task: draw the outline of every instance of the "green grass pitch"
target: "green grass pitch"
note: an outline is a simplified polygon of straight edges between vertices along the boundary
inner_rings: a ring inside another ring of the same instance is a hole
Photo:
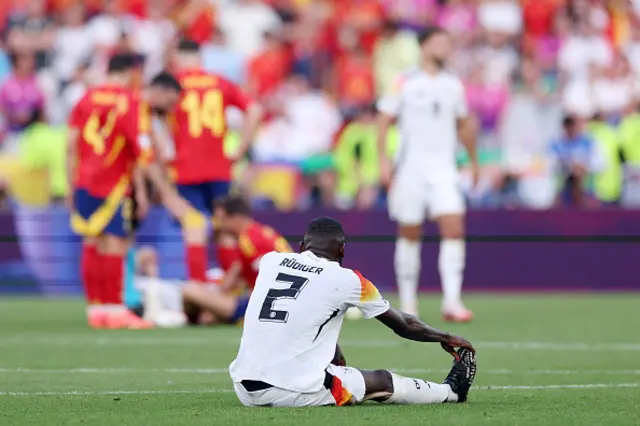
[[[467,404],[448,404],[425,406],[389,406],[372,403],[357,407],[297,409],[247,409],[236,401],[226,369],[237,349],[241,329],[232,326],[206,329],[130,331],[92,331],[85,327],[82,302],[76,300],[0,299],[0,425],[116,425],[120,426],[203,425],[319,425],[532,425],[640,425],[640,295],[542,296],[521,295],[517,296],[473,296],[467,302],[477,315],[473,324],[452,326],[441,323],[436,296],[424,296],[421,305],[423,318],[434,325],[465,336],[477,346],[479,371]],[[345,321],[341,341],[349,365],[364,368],[389,368],[408,376],[441,382],[450,366],[449,356],[436,345],[402,341],[374,320]]]

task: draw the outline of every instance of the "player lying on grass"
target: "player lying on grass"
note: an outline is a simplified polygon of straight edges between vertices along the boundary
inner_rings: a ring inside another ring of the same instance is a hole
[[[465,401],[476,372],[475,351],[467,340],[432,328],[415,317],[392,308],[372,283],[358,272],[341,266],[345,248],[345,235],[339,222],[329,218],[317,218],[309,224],[298,254],[284,253],[269,253],[261,258],[257,280],[247,308],[239,353],[230,366],[230,373],[238,399],[247,406],[292,407],[357,404],[368,400],[396,404],[422,404]],[[404,377],[387,370],[366,371],[347,367],[337,343],[345,312],[351,306],[361,310],[365,318],[376,318],[398,335],[409,340],[440,343],[455,359],[451,371],[442,384]]]

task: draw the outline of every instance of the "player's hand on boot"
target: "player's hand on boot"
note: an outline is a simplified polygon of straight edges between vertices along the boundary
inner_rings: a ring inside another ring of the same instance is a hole
[[[465,348],[475,353],[475,350],[470,342],[465,339],[461,337],[452,335],[448,338],[446,342],[442,342],[441,345],[444,350],[449,353],[458,361],[458,355],[456,352],[456,348]]]

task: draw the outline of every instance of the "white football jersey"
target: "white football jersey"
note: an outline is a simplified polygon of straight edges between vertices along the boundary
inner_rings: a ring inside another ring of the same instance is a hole
[[[356,271],[341,267],[339,263],[318,257],[307,250],[301,254],[272,252],[262,257],[259,268],[259,274],[246,311],[239,353],[230,366],[230,374],[233,381],[237,383],[243,380],[262,381],[279,388],[302,393],[322,390],[326,370],[333,358],[345,312],[349,307],[358,307],[366,318],[373,318],[389,310],[389,304],[380,294],[373,284]]]
[[[378,101],[379,111],[397,118],[400,137],[400,146],[396,159],[396,169],[408,168],[418,173],[428,174],[432,172],[441,174],[443,169],[456,170],[457,120],[468,115],[467,106],[463,84],[457,77],[447,72],[431,75],[418,69],[404,73],[396,79],[389,93]]]

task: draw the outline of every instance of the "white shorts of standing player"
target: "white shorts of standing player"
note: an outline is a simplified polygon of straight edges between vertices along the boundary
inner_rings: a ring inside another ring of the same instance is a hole
[[[354,368],[329,365],[326,370],[331,375],[338,379],[333,381],[332,390],[324,387],[315,392],[301,393],[274,387],[250,392],[240,383],[234,383],[234,388],[237,395],[242,404],[249,407],[284,407],[289,408],[323,406],[339,406],[357,404],[363,401],[365,394],[365,382],[362,373]]]
[[[401,225],[409,226],[422,225],[427,219],[434,220],[447,215],[465,215],[465,201],[461,188],[459,175],[455,167],[432,170],[427,176],[406,168],[398,171],[390,189],[388,202],[390,217]],[[446,320],[469,321],[473,315],[462,303],[461,293],[465,260],[465,247],[463,239],[443,239],[441,243],[438,263],[443,292],[442,312]],[[420,251],[421,243],[400,238],[396,247],[395,268],[402,309],[417,315],[417,296],[421,259]]]

